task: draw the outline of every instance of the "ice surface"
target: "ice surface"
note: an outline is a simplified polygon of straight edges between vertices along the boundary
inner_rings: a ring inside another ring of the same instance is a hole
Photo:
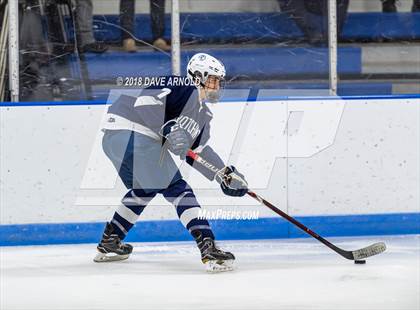
[[[368,259],[366,265],[358,265],[344,259],[312,239],[248,241],[237,241],[219,242],[222,247],[233,252],[237,257],[237,269],[232,273],[207,274],[200,261],[198,251],[192,242],[174,243],[137,243],[133,254],[129,260],[115,263],[93,263],[92,259],[95,253],[95,244],[49,246],[1,247],[1,309],[217,309],[411,309],[420,309],[419,289],[420,267],[420,236],[411,236],[342,238],[330,239],[342,248],[354,250],[378,241],[385,241],[388,247],[385,253]]]

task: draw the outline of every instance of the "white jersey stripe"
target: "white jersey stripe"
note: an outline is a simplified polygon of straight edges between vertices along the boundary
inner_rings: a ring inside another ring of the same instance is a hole
[[[193,207],[182,211],[184,212],[180,215],[180,219],[182,223],[185,227],[188,225],[191,220],[198,218],[199,213],[200,209],[199,207]]]
[[[120,205],[116,211],[120,216],[132,224],[135,224],[139,216],[130,209],[123,205]]]
[[[150,129],[138,123],[135,123],[121,116],[111,113],[106,114],[106,120],[102,124],[102,129],[113,130],[131,130],[150,137],[154,139],[159,141],[160,139],[159,135],[158,135]]]

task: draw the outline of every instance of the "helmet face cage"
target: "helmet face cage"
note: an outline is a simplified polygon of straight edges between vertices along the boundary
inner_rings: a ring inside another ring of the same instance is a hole
[[[217,76],[209,76],[207,79],[206,84],[205,82],[206,87],[204,88],[206,95],[207,100],[211,103],[215,103],[219,101],[222,96],[224,92],[225,84],[225,80],[223,77]],[[208,79],[211,78],[214,77],[215,81],[213,82]],[[218,84],[218,88],[216,88],[216,85],[213,86],[212,84],[216,84],[217,82]],[[208,80],[209,82],[208,84],[207,82]]]
[[[204,77],[199,71],[195,71],[192,75],[190,71],[190,73],[197,87],[201,87],[205,90],[207,100],[211,103],[215,103],[218,102],[224,92],[225,87],[226,83],[224,77],[215,75],[209,75],[208,72],[204,72]],[[218,88],[216,88],[216,83],[218,83]]]

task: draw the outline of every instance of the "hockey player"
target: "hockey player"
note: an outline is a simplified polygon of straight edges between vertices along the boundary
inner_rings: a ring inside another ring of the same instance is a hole
[[[193,56],[187,66],[187,79],[183,80],[179,77],[165,77],[164,81],[160,80],[159,87],[148,87],[137,97],[122,95],[112,104],[108,111],[106,124],[104,128],[103,147],[105,153],[113,163],[128,191],[122,200],[122,204],[116,211],[111,221],[107,223],[102,238],[97,247],[98,253],[94,259],[95,263],[126,259],[131,254],[133,247],[122,241],[147,205],[158,194],[162,194],[167,201],[174,205],[182,223],[195,240],[201,253],[201,258],[208,271],[225,271],[232,270],[235,257],[232,253],[223,251],[216,246],[215,237],[207,220],[199,217],[200,206],[192,189],[183,178],[168,151],[186,161],[210,180],[216,180],[225,194],[232,196],[244,196],[247,191],[247,183],[242,175],[232,166],[226,166],[222,160],[207,143],[210,137],[210,122],[213,116],[206,102],[214,103],[219,100],[225,75],[225,67],[219,60],[207,54],[200,53]],[[218,168],[219,173],[211,173],[208,169],[194,164],[186,155],[190,148]]]

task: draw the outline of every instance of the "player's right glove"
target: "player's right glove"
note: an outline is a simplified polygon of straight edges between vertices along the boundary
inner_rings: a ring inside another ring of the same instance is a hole
[[[174,154],[181,157],[181,159],[185,159],[187,153],[190,147],[191,142],[186,131],[179,126],[175,121],[170,121],[163,126],[161,130],[162,136],[166,138],[166,142],[169,150]]]
[[[226,195],[231,196],[236,196],[240,197],[245,195],[248,191],[248,185],[243,175],[237,171],[234,166],[226,166],[216,174],[215,179],[220,185],[222,190]]]

